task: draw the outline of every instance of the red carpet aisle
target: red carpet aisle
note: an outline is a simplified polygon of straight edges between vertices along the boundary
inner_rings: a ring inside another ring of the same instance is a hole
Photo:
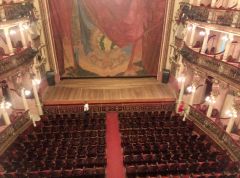
[[[106,170],[107,178],[124,178],[125,176],[124,174],[123,157],[121,149],[121,141],[119,129],[118,114],[114,112],[110,113],[107,113],[106,128],[106,141],[107,153],[106,151],[107,159],[107,166]]]

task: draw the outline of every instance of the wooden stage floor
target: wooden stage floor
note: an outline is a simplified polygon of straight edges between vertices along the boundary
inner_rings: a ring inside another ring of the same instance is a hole
[[[81,104],[85,102],[90,103],[117,103],[140,102],[150,102],[171,101],[175,101],[176,97],[174,92],[169,85],[163,84],[155,79],[156,78],[111,78],[89,79],[73,79],[63,80],[55,86],[48,87],[46,91],[43,96],[43,101],[44,105],[67,104]]]

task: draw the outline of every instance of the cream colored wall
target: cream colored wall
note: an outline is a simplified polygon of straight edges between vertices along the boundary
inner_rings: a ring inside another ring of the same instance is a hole
[[[168,43],[165,45],[169,46],[174,43],[176,33],[177,29],[177,26],[175,21],[175,17],[178,11],[178,10],[180,7],[179,3],[184,1],[180,0],[174,0],[175,1],[174,5],[173,16],[170,20],[172,21],[172,24],[170,29],[168,30],[171,30],[170,39],[169,41],[164,41],[164,43]],[[168,50],[166,65],[167,66],[163,66],[160,61],[159,68],[159,73],[165,68],[169,69],[171,68],[171,64],[169,59],[171,54],[171,50]],[[168,1],[170,2],[173,1],[173,0]]]

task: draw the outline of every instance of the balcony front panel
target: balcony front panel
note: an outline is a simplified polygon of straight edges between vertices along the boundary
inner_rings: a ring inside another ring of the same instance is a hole
[[[21,67],[21,65],[32,62],[33,60],[33,59],[37,53],[37,51],[36,51],[31,48],[27,48],[17,54],[15,54],[15,55],[0,59],[0,75],[10,71],[19,67]]]
[[[213,55],[213,57],[205,55],[195,51],[192,49],[185,45],[184,46],[181,51],[181,55],[183,56],[183,59],[190,63],[194,64],[198,66],[213,72],[214,73],[221,76],[222,77],[226,78],[239,86],[240,82],[240,68],[234,65],[232,65],[226,62],[218,60]]]
[[[26,123],[30,122],[29,114],[27,110],[26,112],[22,113],[21,115],[17,117],[13,123],[5,128],[0,132],[0,152],[5,148],[3,148],[10,138],[18,134],[16,133],[22,128],[23,128]]]
[[[216,123],[209,118],[204,114],[197,110],[196,108],[192,107],[190,108],[189,119],[191,120],[202,130],[205,132],[221,146],[228,150],[234,159],[239,160],[240,160],[240,143],[236,141],[227,133]]]
[[[34,11],[34,7],[32,2],[30,1],[23,1],[18,3],[14,3],[4,4],[0,5],[0,22],[10,21],[13,20],[25,18],[29,18],[30,20],[34,20],[35,18]]]
[[[184,14],[183,18],[180,20],[188,20],[202,22],[224,26],[232,27],[236,28],[240,28],[240,11],[232,9],[226,9],[214,8],[203,6],[197,6],[191,5],[187,3],[182,3],[181,6],[181,14]]]

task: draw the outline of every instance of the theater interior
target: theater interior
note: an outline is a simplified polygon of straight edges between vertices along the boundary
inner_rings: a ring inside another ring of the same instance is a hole
[[[0,178],[240,178],[240,0],[0,0]]]

